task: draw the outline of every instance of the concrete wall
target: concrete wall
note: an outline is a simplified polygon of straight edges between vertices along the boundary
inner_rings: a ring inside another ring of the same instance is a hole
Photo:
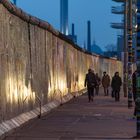
[[[65,95],[73,91],[73,94],[79,90],[84,89],[84,83],[85,75],[89,67],[93,68],[97,72],[101,75],[102,71],[106,71],[112,76],[116,70],[121,72],[122,64],[118,60],[112,59],[102,57],[85,52],[68,39],[63,35],[57,31],[48,23],[31,16],[25,13],[20,9],[18,9],[13,5],[6,0],[1,0],[0,7],[0,121],[2,122],[6,120],[10,119],[24,112],[26,112],[38,107],[37,98],[41,99],[43,105],[55,99],[59,100]]]

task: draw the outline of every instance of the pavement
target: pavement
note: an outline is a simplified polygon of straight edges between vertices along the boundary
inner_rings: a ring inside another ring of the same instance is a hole
[[[127,99],[122,96],[120,102],[115,102],[114,98],[110,96],[104,96],[102,90],[101,91],[99,96],[95,96],[94,101],[89,103],[88,100],[87,95],[85,94],[79,97],[73,99],[67,103],[64,104],[55,109],[54,109],[48,114],[40,119],[36,119],[33,121],[24,126],[12,134],[6,137],[4,140],[131,140],[136,134],[136,121],[133,117],[133,107],[132,109],[128,109],[127,104]]]

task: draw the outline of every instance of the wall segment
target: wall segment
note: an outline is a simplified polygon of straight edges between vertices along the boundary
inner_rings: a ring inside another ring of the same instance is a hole
[[[36,101],[38,96],[41,100],[43,105],[55,99],[60,100],[65,95],[69,93],[74,93],[80,90],[84,89],[84,81],[85,75],[89,67],[93,68],[97,72],[101,75],[103,71],[107,71],[111,76],[117,71],[122,72],[122,63],[114,59],[107,58],[100,56],[83,51],[80,47],[76,45],[65,36],[56,30],[48,23],[37,18],[27,14],[20,9],[16,7],[7,0],[1,0],[0,3],[0,121],[2,122],[6,120],[10,119],[22,113],[35,109],[38,105]]]

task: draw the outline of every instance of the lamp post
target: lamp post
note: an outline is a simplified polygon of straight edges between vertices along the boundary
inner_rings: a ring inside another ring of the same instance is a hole
[[[128,108],[131,108],[132,106],[132,65],[133,61],[132,52],[132,38],[133,34],[132,19],[132,0],[127,1],[129,2],[129,14],[128,29]]]
[[[136,88],[137,86],[136,95],[136,102],[135,100],[136,106],[136,110],[137,124],[137,134],[136,138],[140,138],[140,46],[138,43],[137,45],[137,57],[136,61],[137,65],[137,76],[136,77],[137,83]]]
[[[128,7],[127,9],[128,4],[128,0],[125,0],[124,3],[124,49],[123,47],[124,55],[124,64],[123,65],[124,69],[123,67],[124,73],[124,77],[123,75],[124,80],[123,85],[124,97],[127,97],[128,90],[127,85],[127,78],[128,70],[127,69],[128,57],[127,42],[128,38],[127,40],[127,25],[128,21],[127,21]]]
[[[139,44],[140,40],[139,42],[140,38],[139,39],[140,31],[140,26],[139,22],[140,16],[139,14],[137,16],[138,27],[137,28],[137,41],[136,56],[137,71],[136,80],[137,84],[136,85],[136,98],[135,102],[136,106],[136,110],[137,124],[137,134],[136,138],[140,138],[140,42]],[[139,10],[140,8],[140,7],[138,4],[138,8]],[[139,13],[140,11],[138,10],[136,11]],[[140,2],[139,0],[137,1]]]

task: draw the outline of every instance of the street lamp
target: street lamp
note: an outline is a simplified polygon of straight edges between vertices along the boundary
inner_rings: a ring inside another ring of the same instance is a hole
[[[140,1],[139,0],[137,2],[138,9],[137,10],[138,14],[137,12],[137,24],[138,22],[137,31],[137,44],[136,53],[137,51],[136,56],[137,71],[136,80],[137,81],[136,88],[137,88],[136,91],[136,98],[135,102],[136,106],[136,110],[137,124],[137,134],[136,138],[140,138],[140,40],[139,42],[140,38],[139,39],[140,31],[140,24],[139,20],[140,14],[139,15],[140,11],[139,12],[140,7],[139,5]]]
[[[124,55],[124,61],[123,66],[124,74],[123,79],[124,77],[123,81],[124,79],[123,85],[124,97],[127,97],[128,88],[127,87],[127,76],[128,70],[127,69],[128,57],[127,42],[128,38],[127,37],[127,25],[128,27],[127,23],[129,22],[127,20],[128,16],[127,18],[128,10],[128,6],[127,8],[128,4],[128,0],[124,1],[124,49],[123,47]]]
[[[131,108],[132,106],[132,65],[133,61],[132,52],[133,35],[133,31],[132,20],[132,0],[129,0],[129,14],[128,29],[128,108]]]

